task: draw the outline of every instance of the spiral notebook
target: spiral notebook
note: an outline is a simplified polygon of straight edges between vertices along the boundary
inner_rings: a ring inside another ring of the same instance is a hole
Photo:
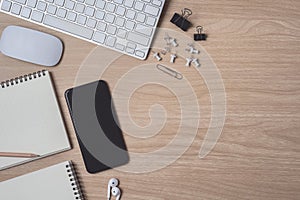
[[[0,182],[0,189],[1,199],[10,200],[75,200],[83,200],[83,197],[76,174],[71,161],[66,161],[31,173],[20,176],[6,181]]]
[[[50,73],[47,71],[41,71],[26,75],[3,82],[0,85],[0,152],[30,153],[39,155],[41,157],[31,158],[0,157],[0,170],[47,156],[70,149],[71,148],[62,118],[51,80]]]

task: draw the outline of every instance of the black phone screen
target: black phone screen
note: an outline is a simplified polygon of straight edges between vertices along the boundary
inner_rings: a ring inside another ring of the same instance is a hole
[[[129,157],[126,146],[121,129],[120,129],[118,120],[113,102],[108,85],[105,81],[101,80],[70,89],[65,92],[65,96],[76,134],[86,168],[89,173],[94,173],[120,166],[128,163]]]

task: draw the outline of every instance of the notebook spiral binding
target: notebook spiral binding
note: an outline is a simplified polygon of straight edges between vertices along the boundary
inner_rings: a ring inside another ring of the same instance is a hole
[[[73,166],[70,162],[68,165],[66,165],[67,172],[68,174],[72,189],[73,189],[75,199],[78,200],[83,200],[83,195],[81,189],[80,189],[78,180],[75,174],[75,171]]]
[[[24,82],[28,81],[44,76],[46,76],[46,72],[48,71],[44,70],[41,70],[43,71],[40,71],[32,73],[22,76],[14,78],[9,80],[3,81],[0,83],[1,88],[6,88],[12,86],[17,85]]]

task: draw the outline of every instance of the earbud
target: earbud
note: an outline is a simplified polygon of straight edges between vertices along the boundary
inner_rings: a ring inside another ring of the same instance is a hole
[[[119,200],[121,195],[121,192],[119,188],[117,187],[113,187],[111,191],[113,196],[117,197],[116,198],[116,200]]]
[[[111,178],[108,183],[107,200],[108,199],[109,200],[110,198],[110,192],[111,188],[116,188],[114,187],[118,186],[119,182],[118,179],[114,178]]]

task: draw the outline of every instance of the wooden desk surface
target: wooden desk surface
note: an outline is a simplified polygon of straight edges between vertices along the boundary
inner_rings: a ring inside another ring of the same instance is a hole
[[[112,176],[120,179],[123,192],[122,199],[272,199],[300,199],[300,72],[299,68],[300,64],[300,1],[296,0],[282,1],[227,1],[223,0],[209,1],[186,0],[186,1],[173,0],[167,3],[159,26],[177,30],[169,21],[174,12],[180,12],[180,8],[189,7],[195,12],[190,19],[195,25],[203,25],[209,35],[208,41],[201,43],[216,64],[222,76],[226,91],[227,109],[225,125],[221,137],[212,152],[203,159],[199,159],[198,153],[209,125],[210,113],[210,105],[209,94],[203,80],[192,70],[185,70],[181,62],[176,63],[176,68],[189,78],[194,87],[201,106],[201,118],[197,136],[186,152],[175,162],[165,168],[148,173],[137,174],[111,170],[92,175],[85,171],[81,155],[63,95],[65,90],[73,86],[80,65],[95,45],[4,14],[0,14],[0,33],[8,25],[21,25],[56,35],[63,40],[65,47],[63,60],[57,67],[47,68],[52,74],[70,139],[73,147],[70,151],[29,163],[0,172],[0,182],[66,160],[71,160],[75,163],[85,195],[88,200],[106,199],[107,182]],[[153,103],[160,102],[174,119],[178,116],[176,104],[169,104],[174,96],[164,88],[156,85],[148,85],[138,89],[131,98],[130,109],[132,118],[141,126],[149,123],[148,110]],[[163,128],[161,134],[147,140],[124,135],[129,148],[133,152],[149,152],[167,144],[173,137],[174,127],[178,127],[178,121],[173,120]],[[4,80],[24,74],[43,69],[39,66],[35,66],[0,55],[0,80]],[[118,68],[114,67],[106,73],[105,78],[113,86],[116,81],[136,60],[123,55],[116,63]],[[185,36],[192,36],[194,29],[190,29]],[[154,61],[150,56],[146,62]],[[159,95],[152,95],[155,90]]]

